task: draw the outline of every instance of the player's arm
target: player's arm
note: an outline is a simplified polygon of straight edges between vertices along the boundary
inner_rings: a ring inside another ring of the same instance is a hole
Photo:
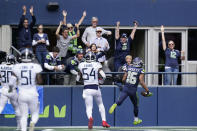
[[[146,85],[144,81],[144,74],[140,74],[139,79],[141,85],[145,90],[148,94],[149,92],[149,90]]]
[[[76,79],[76,81],[80,81],[81,76],[82,78],[82,73],[80,72],[78,72]]]
[[[164,52],[166,49],[166,42],[164,32],[164,27],[165,26],[161,25],[161,29],[162,41],[162,45]]]
[[[126,71],[123,76],[122,81],[124,84],[126,82],[127,76],[128,75]]]
[[[103,79],[104,81],[106,78],[106,76],[103,70],[101,69],[99,69],[99,72]]]
[[[43,83],[42,77],[41,74],[37,74],[36,77],[36,81],[38,85],[42,85]]]
[[[133,40],[135,36],[136,31],[138,24],[138,22],[136,21],[132,22],[134,23],[134,27],[130,35],[131,39]]]

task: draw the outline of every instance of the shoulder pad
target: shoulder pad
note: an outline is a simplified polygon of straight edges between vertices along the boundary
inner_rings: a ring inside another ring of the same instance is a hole
[[[71,60],[71,65],[75,65],[76,61],[75,63],[75,60]]]
[[[46,59],[50,59],[52,57],[49,55],[50,54],[46,55]]]

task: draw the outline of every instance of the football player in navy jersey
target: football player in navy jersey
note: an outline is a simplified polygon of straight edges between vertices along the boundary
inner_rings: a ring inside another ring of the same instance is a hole
[[[145,90],[147,95],[149,95],[149,90],[144,82],[144,69],[142,68],[143,64],[143,61],[138,57],[136,57],[133,61],[133,65],[131,66],[126,66],[125,74],[124,75],[122,79],[124,85],[119,98],[111,107],[109,111],[110,114],[112,114],[117,106],[120,106],[127,97],[129,96],[130,99],[134,106],[134,120],[133,124],[136,125],[141,123],[142,121],[142,120],[138,118],[138,110],[139,112],[138,106],[138,102],[137,93],[136,95],[138,84],[140,83]]]

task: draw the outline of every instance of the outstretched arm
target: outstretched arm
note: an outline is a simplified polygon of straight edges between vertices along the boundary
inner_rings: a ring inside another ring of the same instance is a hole
[[[116,25],[115,35],[115,39],[118,40],[120,36],[119,32],[119,28],[120,22],[118,21]]]
[[[166,49],[166,42],[164,32],[164,27],[165,26],[161,25],[161,29],[162,41],[162,45],[164,52]]]
[[[144,81],[144,74],[140,74],[139,78],[141,86],[147,91],[145,92],[149,92],[149,90],[146,85]]]
[[[79,27],[81,25],[83,21],[86,16],[86,11],[84,11],[82,16],[78,23],[77,24]]]
[[[67,13],[64,9],[62,12],[63,18],[64,16],[63,23],[66,27],[66,19]]]
[[[30,23],[30,27],[33,28],[34,24],[35,26],[36,20],[36,19],[33,12],[33,6],[31,6],[30,11],[30,13],[32,17],[32,22]]]
[[[61,20],[60,23],[56,31],[56,36],[58,40],[60,37],[59,33],[62,25],[63,23]]]
[[[23,14],[21,18],[20,19],[19,26],[18,24],[19,28],[23,27],[23,23],[25,18],[26,12],[26,7],[25,4],[22,8],[23,10]]]
[[[138,22],[136,21],[132,22],[134,23],[134,27],[130,35],[130,36],[132,39],[133,40],[134,39],[136,30],[138,26]]]

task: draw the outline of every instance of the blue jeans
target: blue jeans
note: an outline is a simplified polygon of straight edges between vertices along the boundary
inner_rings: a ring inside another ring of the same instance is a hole
[[[36,51],[36,56],[38,61],[43,68],[44,66],[44,64],[46,56],[48,52],[46,51]]]
[[[164,86],[165,85],[176,85],[177,83],[178,74],[165,74]],[[166,68],[165,66],[165,72],[179,72],[179,68],[168,67]]]
[[[119,59],[115,58],[114,61],[114,71],[117,72],[118,72],[119,68],[125,64],[126,63],[125,58],[120,59],[122,58]]]

